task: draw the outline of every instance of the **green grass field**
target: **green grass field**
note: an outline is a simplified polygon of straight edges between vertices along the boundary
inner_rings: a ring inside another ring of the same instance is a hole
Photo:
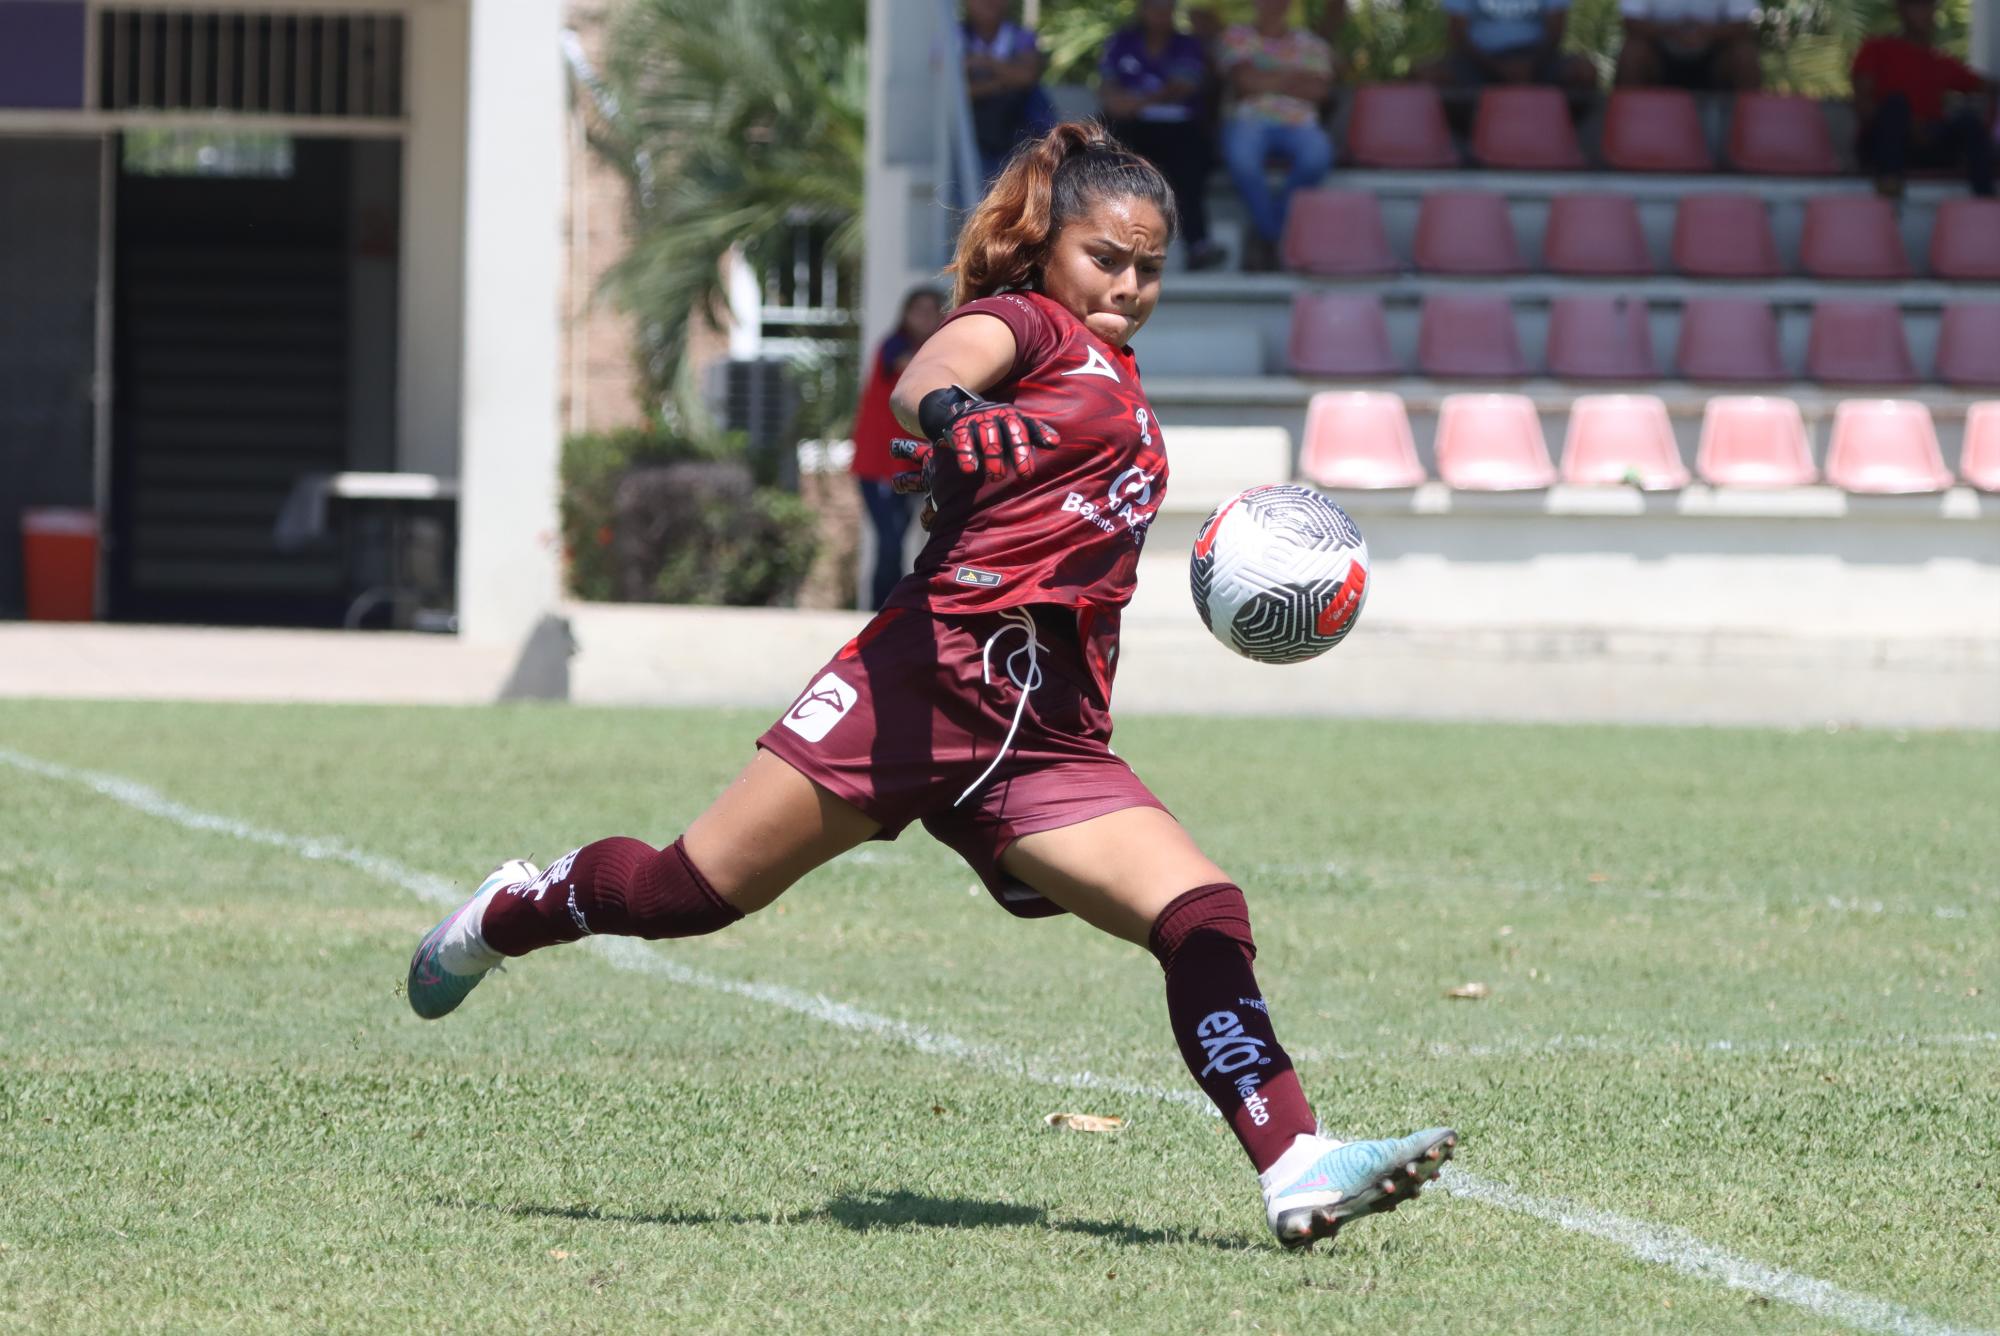
[[[1940,1330],[2000,1324],[2000,739],[1965,736],[1423,726],[1302,721],[1126,720],[1118,746],[1250,893],[1273,1012],[1330,1129],[1381,1134],[1444,1121],[1463,1130],[1458,1190],[1348,1231],[1333,1250],[1299,1258],[1270,1244],[1252,1179],[1220,1121],[1185,1102],[1152,959],[1068,921],[1015,922],[919,831],[827,867],[769,912],[718,937],[616,954],[575,946],[520,963],[442,1023],[417,1022],[398,993],[410,949],[440,912],[379,859],[466,887],[503,855],[551,856],[602,833],[669,839],[744,760],[763,715],[516,708],[456,711],[2,703],[0,732],[0,1330],[1013,1330],[1074,1331]],[[1104,1137],[1046,1129],[1052,1110],[1124,1115],[1127,1128]],[[85,770],[155,790],[90,786]],[[258,832],[342,842],[305,848]]]

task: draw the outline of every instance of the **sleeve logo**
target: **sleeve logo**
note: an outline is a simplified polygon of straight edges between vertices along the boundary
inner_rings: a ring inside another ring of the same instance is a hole
[[[810,742],[819,742],[852,709],[858,698],[855,688],[829,671],[802,694],[781,721],[784,726]]]

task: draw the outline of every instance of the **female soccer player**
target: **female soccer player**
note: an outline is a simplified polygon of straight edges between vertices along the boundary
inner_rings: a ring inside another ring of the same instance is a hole
[[[1342,1143],[1322,1136],[1253,976],[1254,947],[1244,896],[1108,746],[1119,618],[1133,591],[1139,550],[1169,480],[1163,437],[1142,390],[1130,341],[1154,309],[1176,221],[1172,194],[1160,173],[1092,124],[1063,124],[1020,149],[963,229],[955,256],[956,310],[915,356],[894,392],[895,413],[927,441],[900,447],[916,468],[902,485],[929,491],[929,542],[882,612],[810,680],[734,783],[666,849],[621,836],[584,845],[542,870],[512,859],[421,941],[409,968],[408,997],[420,1017],[444,1016],[500,961],[595,932],[668,939],[715,932],[768,905],[810,870],[871,838],[893,839],[914,820],[962,856],[1005,909],[1024,918],[1064,912],[1152,951],[1164,968],[1169,1021],[1194,1080],[1225,1115],[1259,1174],[1270,1228],[1288,1248],[1331,1237],[1345,1221],[1399,1204],[1437,1173],[1457,1141],[1444,1127],[1397,1139]]]

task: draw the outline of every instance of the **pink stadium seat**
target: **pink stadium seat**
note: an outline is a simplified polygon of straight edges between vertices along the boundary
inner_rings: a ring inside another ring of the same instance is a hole
[[[1528,490],[1549,487],[1556,479],[1535,406],[1525,395],[1495,394],[1451,394],[1441,404],[1437,433],[1437,460],[1440,479],[1453,489],[1473,491]]]
[[[1948,384],[1971,386],[2000,386],[2000,303],[1949,304],[1944,307],[1938,337],[1936,378]]]
[[[1356,90],[1348,130],[1348,159],[1356,165],[1408,169],[1452,168],[1459,166],[1459,156],[1446,122],[1442,100],[1436,88],[1424,82],[1364,85]]]
[[[1712,485],[1769,488],[1807,485],[1818,481],[1802,415],[1796,402],[1782,397],[1746,396],[1718,396],[1707,401],[1696,459],[1696,473]]]
[[[1318,486],[1341,489],[1385,489],[1417,487],[1427,479],[1418,456],[1403,401],[1393,392],[1329,391],[1313,395],[1308,408],[1300,466],[1301,476]]]
[[[1899,231],[1894,206],[1886,199],[1871,195],[1820,196],[1807,201],[1800,244],[1801,268],[1814,277],[1856,279],[1905,279],[1913,274]]]
[[[1506,297],[1496,295],[1435,293],[1425,298],[1421,309],[1417,356],[1419,368],[1426,374],[1443,377],[1520,377],[1530,373],[1515,328],[1511,304]]]
[[[1987,401],[1973,404],[1968,410],[1961,454],[1960,475],[1967,484],[1986,492],[2000,492],[2000,401]]]
[[[1481,90],[1475,114],[1472,144],[1473,157],[1484,167],[1529,170],[1582,170],[1587,164],[1572,124],[1564,91],[1550,86],[1492,86]]]
[[[1292,271],[1329,275],[1364,275],[1390,273],[1400,268],[1388,242],[1377,196],[1369,192],[1319,189],[1295,192],[1287,211],[1281,246],[1284,266]]]
[[[1623,88],[1614,90],[1607,104],[1601,149],[1607,165],[1620,170],[1695,173],[1713,171],[1714,165],[1693,95],[1685,90],[1660,88]]]
[[[1929,410],[1921,403],[1905,399],[1843,400],[1837,407],[1826,463],[1827,481],[1849,492],[1893,494],[1938,492],[1950,487],[1952,479],[1943,462]]]
[[[1671,245],[1672,265],[1684,274],[1699,277],[1764,278],[1778,276],[1781,266],[1773,232],[1763,200],[1751,195],[1703,194],[1685,196],[1678,205]]]
[[[1827,121],[1818,102],[1810,98],[1769,93],[1741,93],[1735,98],[1728,140],[1728,159],[1738,170],[1757,173],[1795,175],[1837,175],[1841,169]]]
[[[2000,200],[1963,197],[1941,201],[1935,214],[1929,245],[1929,267],[1937,277],[1967,280],[2000,280]]]
[[[1683,305],[1675,358],[1678,375],[1691,380],[1735,382],[1775,382],[1788,379],[1780,347],[1777,319],[1771,307],[1763,301],[1733,298],[1692,298]]]
[[[1650,275],[1655,269],[1645,241],[1636,201],[1628,195],[1606,194],[1559,195],[1551,200],[1544,236],[1544,268],[1553,273],[1585,276]]]
[[[1558,297],[1552,302],[1548,330],[1546,363],[1551,374],[1567,378],[1590,379],[1649,380],[1658,377],[1645,302],[1636,298],[1590,295]]]
[[[1808,340],[1805,371],[1810,379],[1833,383],[1866,384],[1909,384],[1919,379],[1904,334],[1899,307],[1895,303],[1824,301],[1814,307]]]
[[[1651,395],[1585,395],[1573,401],[1562,457],[1561,476],[1565,483],[1588,485],[1632,483],[1645,490],[1674,490],[1687,486],[1690,477],[1680,458],[1672,426],[1662,399]]]
[[[1377,295],[1306,291],[1294,297],[1288,352],[1289,367],[1297,374],[1324,376],[1374,376],[1394,374],[1402,370],[1391,349],[1383,306]]]
[[[1437,191],[1426,194],[1421,202],[1413,245],[1413,256],[1417,269],[1433,273],[1487,275],[1523,272],[1525,266],[1503,195],[1488,191]]]

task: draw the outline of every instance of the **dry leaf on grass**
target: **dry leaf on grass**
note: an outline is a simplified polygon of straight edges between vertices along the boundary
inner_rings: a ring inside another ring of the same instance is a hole
[[[1448,998],[1466,1000],[1482,1000],[1490,995],[1490,987],[1483,982],[1471,981],[1447,990],[1444,995]]]
[[[1117,1116],[1105,1116],[1077,1113],[1058,1113],[1046,1114],[1044,1121],[1049,1127],[1092,1133],[1107,1133],[1119,1131],[1124,1124],[1124,1118]]]
[[[555,1260],[566,1260],[572,1255],[569,1251],[558,1249],[550,1249],[548,1252],[549,1257]]]

